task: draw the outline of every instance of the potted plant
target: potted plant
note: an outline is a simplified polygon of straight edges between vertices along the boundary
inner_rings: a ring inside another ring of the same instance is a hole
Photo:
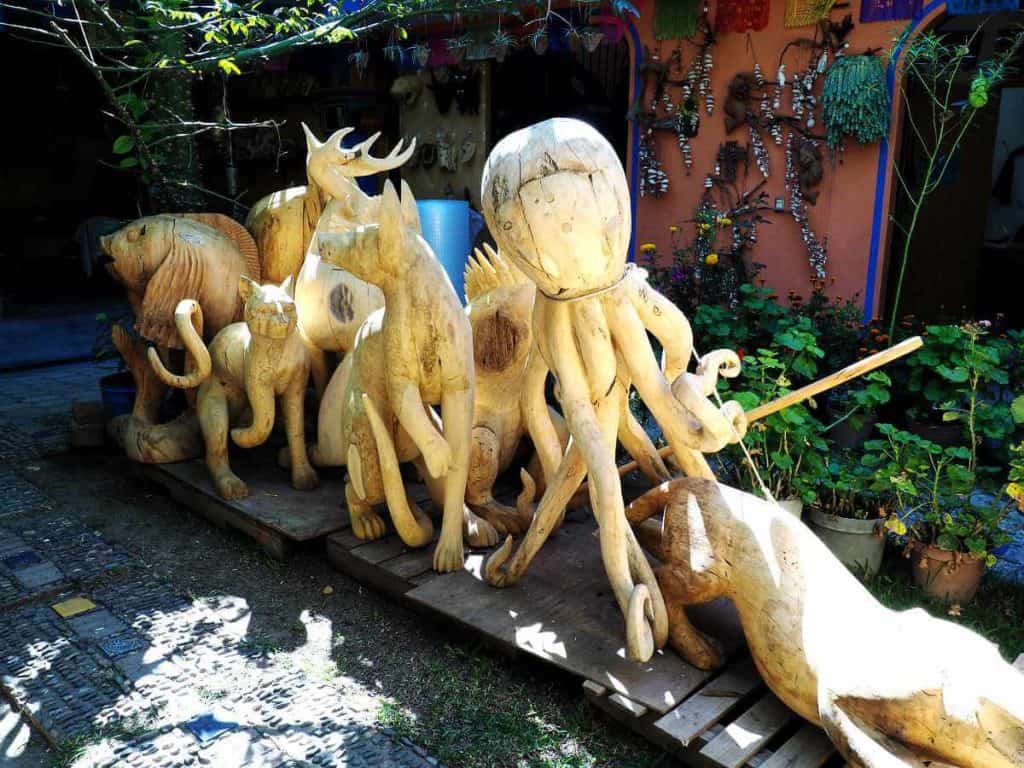
[[[804,404],[796,404],[768,416],[750,425],[742,443],[750,457],[734,455],[736,469],[734,481],[750,492],[763,494],[765,490],[782,506],[798,517],[802,514],[803,505],[816,501],[819,478],[826,472],[825,459],[829,448],[823,436],[824,427]],[[728,393],[747,410],[786,394],[792,386],[791,377],[798,375],[806,379],[813,379],[817,371],[817,360],[824,355],[806,318],[795,318],[793,322],[776,331],[772,348],[762,348],[743,357],[743,372],[737,381],[742,389]]]
[[[877,421],[878,409],[890,400],[891,380],[885,372],[876,370],[847,384],[830,391],[825,411],[830,421],[826,429],[831,441],[840,449],[847,450],[857,447],[870,437]]]
[[[976,487],[978,477],[974,452],[965,446],[943,446],[889,424],[878,426],[881,438],[866,442],[862,462],[876,473],[872,489],[890,496],[895,513],[885,522],[889,529],[907,537],[905,555],[911,559],[914,580],[927,595],[962,605],[972,599],[987,568],[996,562],[995,550],[1010,540],[1002,525],[1012,508],[1003,495],[986,494]]]
[[[96,315],[97,326],[93,349],[93,357],[96,362],[116,361],[118,370],[102,377],[99,382],[102,402],[109,415],[116,416],[131,413],[136,395],[135,381],[126,369],[124,360],[113,343],[111,336],[112,328],[120,322],[120,318],[113,318],[107,313],[100,313]],[[130,323],[122,323],[123,327],[130,327]]]
[[[839,560],[849,567],[869,576],[877,574],[881,566],[885,544],[885,521],[889,513],[879,496],[868,491],[873,473],[849,451],[844,451],[829,460],[826,474],[822,476],[817,504],[808,510],[808,524]]]

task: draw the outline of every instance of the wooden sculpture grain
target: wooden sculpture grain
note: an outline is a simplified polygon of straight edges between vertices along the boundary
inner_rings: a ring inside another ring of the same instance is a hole
[[[371,155],[372,146],[379,139],[379,133],[351,148],[342,148],[341,143],[354,129],[344,127],[321,143],[304,124],[307,144],[307,175],[310,183],[326,201],[304,255],[295,285],[295,294],[300,330],[310,351],[313,377],[317,392],[322,394],[329,377],[326,353],[344,353],[352,349],[357,331],[366,317],[384,305],[384,296],[378,287],[322,260],[318,243],[320,234],[339,234],[377,222],[381,196],[367,196],[355,182],[355,178],[399,168],[415,151],[415,140],[405,149],[401,141],[385,158]]]
[[[589,497],[599,523],[602,556],[616,601],[626,618],[627,651],[632,659],[645,660],[668,639],[668,622],[655,577],[626,521],[614,454],[625,386],[634,385],[663,430],[681,467],[689,474],[711,476],[701,452],[717,451],[745,431],[742,409],[734,402],[719,410],[706,397],[719,368],[708,365],[707,375],[685,373],[692,351],[689,326],[674,324],[682,314],[662,311],[666,305],[641,276],[625,267],[630,237],[630,197],[625,175],[613,148],[595,129],[580,121],[556,118],[513,133],[495,146],[484,169],[481,198],[487,222],[502,255],[512,260],[539,288],[532,321],[536,350],[531,356],[523,393],[528,430],[541,458],[548,486],[520,548],[510,559],[511,539],[489,559],[486,570],[488,581],[501,587],[518,580],[558,520],[585,475],[589,475]],[[545,383],[549,371],[556,375],[560,400],[572,439],[564,457],[545,403]],[[675,395],[647,340],[648,328],[664,341],[670,368],[680,372]],[[735,368],[735,360],[715,357]]]
[[[960,625],[931,617],[922,608],[898,613],[882,606],[805,525],[773,503],[703,478],[677,478],[649,491],[626,507],[641,542],[663,563],[656,572],[668,609],[671,644],[690,662],[706,670],[721,662],[715,644],[689,624],[684,607],[724,596],[735,603],[755,665],[772,691],[799,715],[822,726],[850,765],[867,768],[923,768],[932,761],[969,768],[1009,768],[1024,765],[1024,677],[1007,663],[994,645]],[[649,519],[664,510],[663,522]]]
[[[464,563],[462,533],[466,511],[464,501],[468,474],[475,383],[471,327],[446,273],[419,232],[419,217],[411,192],[404,183],[402,200],[389,181],[380,199],[379,223],[339,234],[318,235],[321,258],[382,289],[386,306],[381,320],[388,400],[395,417],[422,457],[430,477],[444,479],[444,509],[440,536],[434,554],[434,569],[443,572],[461,569]],[[443,423],[443,435],[425,406],[440,404]],[[479,520],[479,528],[487,533],[485,538],[496,543],[498,535],[487,522]]]
[[[188,299],[181,302],[175,313],[176,327],[195,365],[194,369],[183,375],[176,375],[167,370],[154,348],[149,351],[150,364],[167,385],[183,388],[199,387],[196,409],[205,444],[206,464],[217,492],[225,499],[244,498],[248,493],[247,485],[231,470],[228,458],[228,437],[239,447],[252,448],[268,440],[275,422],[276,398],[280,398],[289,451],[293,487],[308,491],[318,486],[318,478],[307,457],[304,429],[304,400],[310,367],[308,353],[296,329],[296,312],[290,290],[290,278],[281,285],[260,285],[243,276],[236,289],[244,301],[244,321],[228,325],[215,336],[208,349],[192,323],[202,321],[203,314],[198,302]],[[231,428],[247,410],[251,412],[251,424]]]

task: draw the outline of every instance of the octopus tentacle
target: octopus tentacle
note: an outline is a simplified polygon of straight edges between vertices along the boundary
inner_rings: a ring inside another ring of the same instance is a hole
[[[545,395],[545,384],[549,370],[535,340],[524,376],[521,400],[524,428],[533,443],[542,468],[545,487],[550,486],[561,461],[563,453],[562,444],[551,416]]]
[[[636,389],[662,428],[680,466],[687,475],[713,479],[714,475],[703,456],[698,450],[701,440],[701,430],[684,404],[677,401],[648,344],[638,344],[636,340],[644,338],[645,328],[627,293],[612,292],[601,299],[614,341]]]
[[[663,370],[668,381],[672,381],[687,369],[693,352],[693,336],[691,326],[685,315],[677,306],[647,283],[645,272],[634,270],[632,275],[623,283],[623,289],[644,327],[654,335],[662,346],[664,353]]]
[[[701,391],[706,396],[710,396],[717,388],[718,377],[735,378],[741,373],[741,362],[739,356],[731,349],[717,349],[709,352],[700,358],[696,373],[701,382]]]

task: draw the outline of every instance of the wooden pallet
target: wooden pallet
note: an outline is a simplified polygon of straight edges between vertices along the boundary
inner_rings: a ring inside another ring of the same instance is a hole
[[[594,536],[594,526],[585,516],[570,514],[565,526],[549,540],[520,584],[500,591],[482,581],[481,570],[487,551],[469,552],[463,572],[439,575],[431,571],[431,547],[410,551],[393,534],[374,542],[361,542],[348,530],[327,536],[328,557],[333,566],[428,614],[472,631],[493,647],[507,654],[527,653],[581,678],[584,695],[594,706],[689,765],[720,768],[816,768],[839,759],[825,733],[794,715],[765,687],[745,649],[737,617],[728,602],[722,601],[691,611],[694,623],[722,641],[731,660],[723,669],[711,674],[693,668],[670,650],[660,652],[646,664],[627,662],[621,641],[622,617],[610,594]],[[425,493],[420,488],[418,502],[426,508]]]
[[[344,501],[344,487],[339,477],[321,472],[321,486],[314,491],[300,492],[291,487],[288,472],[276,466],[275,451],[268,448],[232,457],[233,470],[249,485],[249,496],[243,500],[227,501],[219,497],[213,488],[204,462],[200,460],[160,465],[137,465],[143,475],[166,489],[173,498],[221,527],[232,527],[256,540],[271,557],[284,561],[291,554],[296,544],[317,539],[348,527],[349,520]]]

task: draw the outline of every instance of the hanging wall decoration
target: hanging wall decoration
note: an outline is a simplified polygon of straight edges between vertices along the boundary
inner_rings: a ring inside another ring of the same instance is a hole
[[[814,25],[826,18],[834,4],[835,0],[787,0],[785,18],[785,27],[797,27]]]
[[[769,20],[769,0],[719,0],[715,20],[715,28],[718,33],[732,32],[741,33],[752,31],[759,31],[765,29]]]
[[[864,144],[879,141],[888,134],[889,126],[890,100],[885,80],[885,72],[879,59],[870,54],[837,57],[825,76],[823,92],[823,114],[829,148],[834,150],[840,147],[847,136],[854,138],[859,143]]]
[[[921,0],[861,0],[860,22],[873,22],[902,20],[920,17],[922,6]]]
[[[657,40],[686,38],[692,36],[696,33],[698,20],[704,0],[662,0],[655,3],[653,26],[654,35]]]

